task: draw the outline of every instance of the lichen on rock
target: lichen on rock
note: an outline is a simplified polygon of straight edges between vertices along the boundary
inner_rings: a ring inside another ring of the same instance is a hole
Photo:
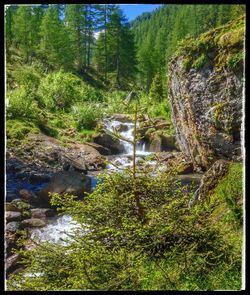
[[[207,170],[217,159],[240,160],[239,150],[241,146],[242,103],[243,93],[243,51],[245,24],[245,19],[242,17],[237,20],[226,25],[212,30],[200,36],[197,40],[191,39],[183,41],[179,49],[169,64],[169,100],[172,111],[172,119],[175,127],[177,140],[181,150],[185,152],[194,164],[196,169]]]

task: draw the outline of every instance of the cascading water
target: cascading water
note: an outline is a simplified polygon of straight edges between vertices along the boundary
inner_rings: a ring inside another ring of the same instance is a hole
[[[117,132],[124,138],[129,140],[132,141],[134,140],[134,123],[128,122],[122,122],[114,120],[110,121],[109,120],[105,120],[105,127],[107,131],[112,132],[116,131]],[[124,147],[124,152],[111,161],[116,166],[110,165],[108,165],[107,169],[111,169],[114,170],[119,169],[116,167],[125,168],[131,166],[132,166],[133,144],[124,140],[120,139],[120,140]],[[140,161],[140,159],[144,156],[150,155],[152,153],[147,151],[146,150],[146,143],[144,142],[139,142],[136,146],[136,162]],[[137,127],[139,127],[138,124],[137,122]]]
[[[71,217],[67,215],[66,215],[49,220],[47,225],[43,228],[36,228],[31,230],[31,238],[37,238],[41,241],[48,241],[54,243],[59,243],[64,244],[67,242],[63,240],[68,238],[68,234],[74,234],[75,231],[79,230],[80,225],[73,221]],[[113,159],[112,162],[115,166],[111,165],[107,165],[107,169],[113,170],[117,170],[119,166],[119,168],[124,168],[132,166],[133,145],[125,140],[120,139],[120,140],[124,147],[124,152]],[[110,132],[116,131],[123,137],[127,139],[132,141],[134,138],[133,132],[134,130],[134,123],[128,122],[122,122],[114,120],[104,120],[106,130]],[[136,147],[136,164],[145,156],[146,156],[152,153],[146,151],[146,146],[145,142],[139,142]],[[153,161],[147,161],[147,164],[153,165],[156,163]],[[84,230],[83,234],[87,234],[87,230]]]

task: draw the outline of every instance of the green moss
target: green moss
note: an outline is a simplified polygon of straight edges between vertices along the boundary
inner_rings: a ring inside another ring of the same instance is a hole
[[[219,122],[220,121],[223,119],[223,107],[224,107],[226,103],[224,102],[218,102],[214,104],[214,111],[213,116],[214,120]]]
[[[220,72],[224,67],[228,67],[231,69],[233,69],[240,64],[243,60],[243,56],[242,52],[243,48],[243,43],[245,31],[245,19],[246,18],[242,17],[224,26],[219,27],[202,34],[196,39],[188,38],[179,43],[179,48],[177,49],[175,57],[183,55],[183,66],[187,72],[192,68],[198,70],[202,68],[206,63],[215,69],[215,71]],[[208,58],[209,52],[214,57]]]
[[[227,175],[223,177],[223,178],[216,187],[212,196],[212,202],[217,203],[218,205],[213,213],[214,217],[221,220],[222,222],[227,224],[231,223],[235,223],[241,224],[242,222],[243,214],[242,210],[243,190],[243,167],[241,163],[231,163]]]
[[[233,70],[236,69],[239,64],[243,62],[243,52],[241,51],[235,54],[230,55],[227,61],[227,66],[231,69]]]
[[[26,119],[27,120],[21,119],[10,119],[6,121],[6,127],[7,143],[15,143],[12,141],[19,140],[24,140],[28,133],[35,133],[33,134],[39,133],[40,130],[39,129],[34,121]]]
[[[193,66],[196,70],[197,70],[201,69],[205,64],[207,60],[206,55],[203,53],[194,61]]]

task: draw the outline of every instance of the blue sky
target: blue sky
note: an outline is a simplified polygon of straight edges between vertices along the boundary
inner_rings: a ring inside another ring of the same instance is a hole
[[[142,14],[144,12],[150,12],[157,8],[161,6],[161,4],[119,4],[121,8],[124,12],[128,19],[128,21],[130,21],[134,19],[138,16]]]

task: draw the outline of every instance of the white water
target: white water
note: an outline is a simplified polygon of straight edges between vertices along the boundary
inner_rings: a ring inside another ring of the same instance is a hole
[[[73,221],[72,217],[68,215],[64,215],[59,217],[53,218],[48,220],[48,224],[45,227],[41,228],[36,228],[30,229],[31,235],[31,239],[38,239],[42,242],[48,241],[52,243],[58,243],[64,245],[65,245],[74,240],[69,236],[75,233],[80,232],[83,234],[87,234],[87,230],[83,232],[82,227],[75,221]]]
[[[31,229],[31,238],[36,238],[42,241],[48,241],[52,243],[59,243],[65,245],[71,241],[70,237],[67,235],[74,235],[77,231],[81,230],[81,226],[77,222],[73,221],[71,216],[67,215],[66,215],[48,220],[48,224],[42,228],[37,228]],[[116,166],[110,165],[112,164],[107,165],[107,169],[112,170],[117,170],[133,166],[132,164],[133,145],[132,144],[123,140],[120,140],[124,147],[124,152],[111,161]],[[112,132],[120,129],[116,128],[123,128],[127,131],[118,132],[125,138],[132,141],[133,139],[134,124],[129,122],[123,123],[115,120],[111,121],[105,120],[105,127],[108,131]],[[152,153],[146,151],[146,145],[143,141],[142,143],[137,145],[136,150],[136,161],[137,165],[145,156],[152,154]],[[154,161],[147,161],[146,164],[149,165],[154,165],[157,163]],[[86,228],[82,234],[87,234],[87,230]]]
[[[131,167],[132,165],[133,145],[133,144],[128,142],[125,140],[120,139],[120,142],[123,144],[124,148],[124,152],[114,159],[112,162],[115,166],[114,167],[111,163],[107,165],[107,169],[112,170],[119,170],[119,168],[123,169],[124,168]],[[110,121],[106,120],[104,121],[106,130],[110,132],[118,131],[119,134],[124,138],[129,139],[127,140],[133,141],[134,139],[133,130],[134,132],[134,123],[126,122],[125,123],[118,121],[114,120]],[[142,143],[138,143],[136,147],[136,163],[138,163],[142,158],[151,154],[153,153],[146,151],[146,144],[147,143],[143,142]],[[119,128],[122,128],[126,130],[124,131],[120,131],[119,133]],[[139,127],[138,123],[136,127]]]

